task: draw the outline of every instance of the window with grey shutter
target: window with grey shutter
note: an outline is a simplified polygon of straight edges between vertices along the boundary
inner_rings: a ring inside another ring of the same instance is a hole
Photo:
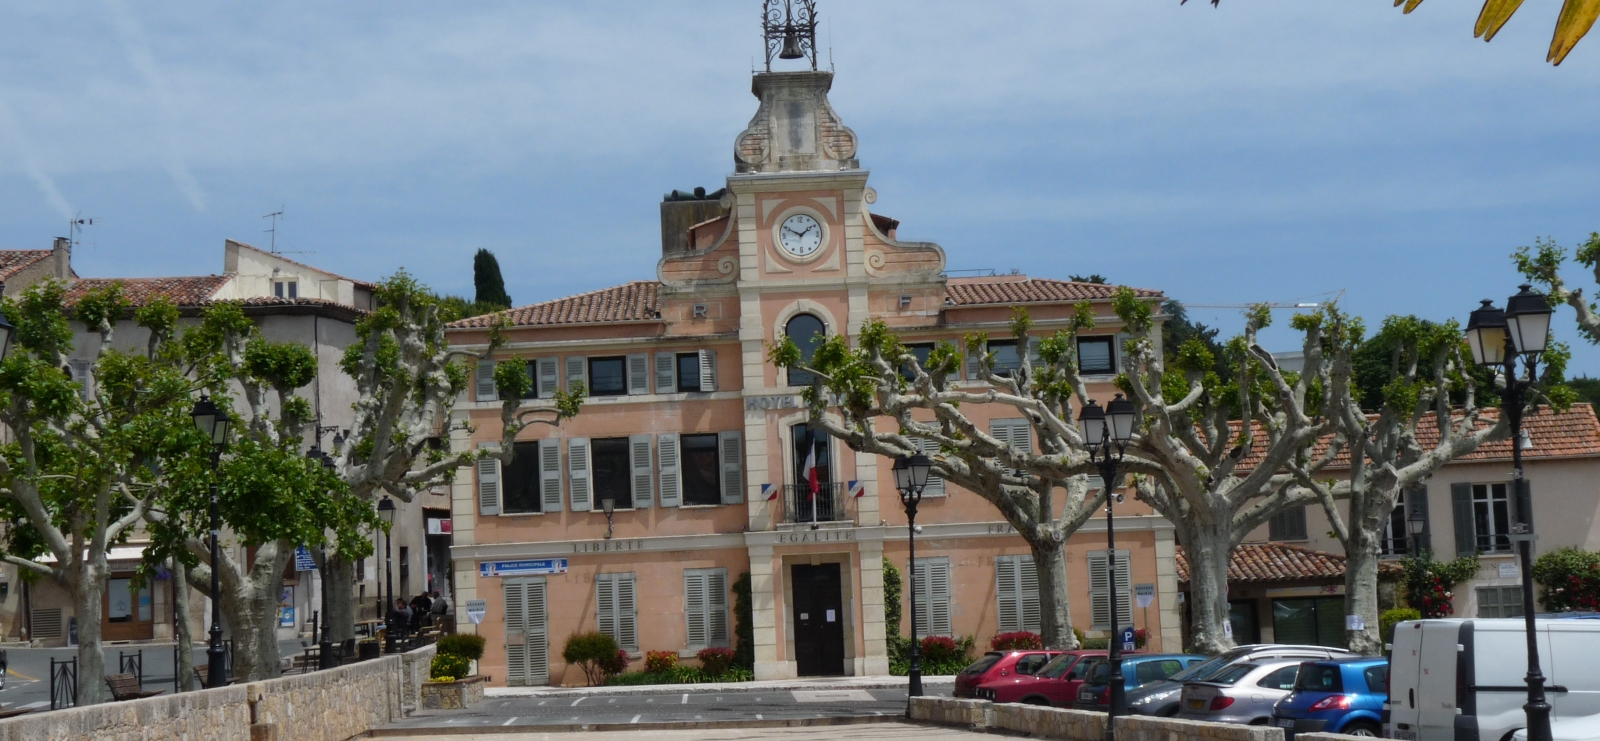
[[[989,421],[989,432],[997,441],[1005,443],[1013,449],[1025,453],[1032,453],[1031,426],[1027,419],[998,419]],[[1006,469],[1014,475],[1021,476],[1026,474],[1025,469]]]
[[[508,677],[507,684],[514,686],[535,686],[548,684],[549,678],[546,584],[544,577],[505,579],[503,586]]]
[[[661,507],[678,507],[681,503],[682,486],[680,452],[680,439],[678,433],[665,433],[657,437],[659,476]]]
[[[659,352],[654,354],[655,384],[655,390],[657,394],[677,393],[676,368],[676,354],[671,352]]]
[[[717,373],[716,352],[712,350],[699,350],[700,382],[699,391],[704,392],[712,392],[717,390]]]
[[[572,511],[591,511],[592,489],[589,440],[585,438],[573,438],[568,440],[568,476]]]
[[[565,358],[567,390],[573,390],[579,383],[587,387],[587,357],[578,356]]]
[[[728,588],[725,568],[689,569],[684,570],[685,588],[685,609],[687,633],[687,648],[694,650],[710,647],[725,647],[729,645],[727,597]]]
[[[1111,617],[1111,594],[1108,570],[1108,551],[1091,551],[1087,558],[1091,608],[1092,630],[1109,630]],[[1119,549],[1116,553],[1117,567],[1117,593],[1119,626],[1131,625],[1133,618],[1129,551]]]
[[[629,440],[632,477],[632,499],[634,508],[647,508],[653,505],[655,483],[651,448],[652,434],[630,436]]]
[[[487,516],[500,514],[501,499],[500,462],[497,458],[481,458],[477,462],[478,485],[477,489],[480,514]],[[494,449],[489,445],[481,445],[482,449]]]
[[[919,636],[937,635],[942,636],[953,636],[949,557],[918,558],[911,569],[917,590],[917,603],[914,617]]]
[[[555,357],[545,357],[534,360],[536,386],[538,398],[543,399],[553,398],[559,386],[559,359]]]
[[[1452,515],[1457,557],[1477,555],[1476,531],[1473,515],[1472,485],[1467,483],[1456,483],[1451,485]]]
[[[494,378],[494,372],[495,364],[492,360],[480,359],[477,364],[476,381],[476,397],[478,401],[492,401],[497,400],[497,391]]]
[[[982,350],[981,346],[969,346],[967,349],[966,372],[966,380],[978,380],[980,369]]]
[[[1307,532],[1306,509],[1303,505],[1285,509],[1274,515],[1269,521],[1269,541],[1299,541],[1307,539]]]
[[[942,478],[929,472],[923,493],[923,497],[942,497],[946,495],[945,482]],[[940,446],[938,441],[924,438],[915,438],[919,451],[930,458],[940,452]]]
[[[560,512],[563,508],[560,456],[561,440],[552,438],[539,441],[539,470],[540,474],[542,511],[547,513]]]
[[[743,502],[742,445],[742,433],[738,431],[727,431],[719,433],[719,452],[721,471],[722,504],[739,504]]]
[[[1029,631],[1038,633],[1041,629],[1041,607],[1036,570],[1030,555],[1002,556],[996,558],[997,613],[1000,632]]]
[[[79,384],[78,394],[82,400],[88,401],[94,396],[93,381],[90,360],[75,359],[69,361],[71,380]]]
[[[635,575],[630,573],[597,574],[596,578],[598,630],[616,640],[619,646],[625,650],[638,651]]]
[[[646,352],[626,355],[627,383],[627,395],[644,395],[650,393],[650,382],[651,372],[649,356]]]

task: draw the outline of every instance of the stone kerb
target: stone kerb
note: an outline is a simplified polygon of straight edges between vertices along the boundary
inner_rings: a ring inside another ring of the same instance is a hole
[[[1106,714],[1097,712],[1008,703],[993,705],[987,716],[990,728],[1055,739],[1065,739],[1069,741],[1104,741]]]
[[[944,725],[983,727],[987,726],[986,713],[993,704],[986,701],[935,697],[910,697],[910,718],[915,720]]]
[[[1362,737],[1343,734],[1329,733],[1304,732],[1297,733],[1295,737],[1296,741],[1359,741]]]
[[[275,727],[277,738],[298,741],[343,741],[402,717],[402,656],[390,656],[323,671],[274,679],[249,685],[253,698],[257,698],[254,717],[257,724]]]
[[[1212,741],[1285,741],[1282,729],[1269,726],[1252,726],[1136,716],[1126,716],[1115,719],[1115,734],[1118,741],[1185,741],[1191,739],[1204,739]]]

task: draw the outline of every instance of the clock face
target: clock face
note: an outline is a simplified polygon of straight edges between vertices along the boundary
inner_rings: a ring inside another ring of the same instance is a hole
[[[807,214],[801,213],[790,216],[781,223],[779,230],[780,245],[789,253],[797,257],[808,257],[817,252],[821,247],[823,235],[822,227],[815,218]]]

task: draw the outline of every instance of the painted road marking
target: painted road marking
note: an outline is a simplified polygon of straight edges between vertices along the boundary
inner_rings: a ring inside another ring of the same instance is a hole
[[[757,720],[764,720],[763,715],[761,714],[756,714],[756,716],[755,716]]]
[[[631,723],[638,723],[640,719],[643,716],[639,715],[635,715],[630,722]]]
[[[33,677],[22,674],[14,670],[8,668],[5,673],[10,676],[29,681],[39,681],[38,679]]]
[[[683,693],[682,698],[681,704],[687,704],[688,693]]]
[[[866,690],[796,690],[791,692],[795,702],[810,703],[855,702],[877,702]]]
[[[50,702],[42,700],[26,704],[19,706],[19,709],[35,709],[48,706]]]
[[[508,726],[512,724],[517,718],[515,715],[500,725],[504,726]]]
[[[574,701],[570,706],[576,706],[584,700],[587,699],[587,696],[583,696]]]
[[[542,700],[537,704],[541,707],[545,705],[548,701],[549,700]]]

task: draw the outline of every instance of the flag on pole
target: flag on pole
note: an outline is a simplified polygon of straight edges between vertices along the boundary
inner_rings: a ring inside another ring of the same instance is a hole
[[[802,473],[808,484],[808,491],[807,502],[812,501],[819,491],[818,474],[816,468],[816,445],[813,437],[808,456],[803,466]]]
[[[848,489],[854,498],[861,498],[864,494],[865,489],[864,482],[858,480],[848,481]]]
[[[766,495],[765,498],[768,502],[774,500],[778,497],[779,490],[777,486],[769,483],[769,484],[762,484],[762,493]]]

